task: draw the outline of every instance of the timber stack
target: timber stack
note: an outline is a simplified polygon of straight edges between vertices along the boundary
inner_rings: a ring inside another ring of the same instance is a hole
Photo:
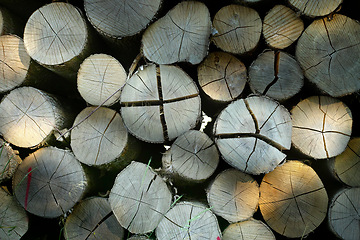
[[[357,240],[360,234],[360,177],[360,115],[357,109],[360,102],[360,19],[357,10],[360,4],[350,0],[278,0],[274,1],[258,0],[209,1],[195,0],[146,0],[142,1],[108,0],[61,1],[57,0],[0,0],[0,239],[160,239],[264,239],[317,238],[321,237]]]

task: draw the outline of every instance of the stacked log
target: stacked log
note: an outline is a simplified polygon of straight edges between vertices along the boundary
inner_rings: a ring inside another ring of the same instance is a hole
[[[224,231],[223,234],[223,238],[221,239],[234,240],[257,239],[262,240],[274,240],[276,239],[273,233],[269,227],[264,223],[261,221],[251,218],[251,219],[244,221],[230,224]]]
[[[20,157],[18,156],[18,152],[14,151],[11,146],[7,143],[0,139],[0,183],[2,183],[11,179],[15,172],[18,166],[22,161]]]

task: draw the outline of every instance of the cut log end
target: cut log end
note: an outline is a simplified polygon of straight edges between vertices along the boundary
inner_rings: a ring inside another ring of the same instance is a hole
[[[316,0],[309,0],[305,1],[301,0],[289,0],[288,2],[302,13],[310,17],[314,17],[323,16],[327,15],[336,10],[343,0],[320,0],[322,1]]]
[[[265,240],[274,240],[276,239],[273,233],[269,227],[264,223],[261,221],[251,218],[248,220],[231,224],[224,230],[223,235],[223,239],[234,240],[244,240],[248,239]]]

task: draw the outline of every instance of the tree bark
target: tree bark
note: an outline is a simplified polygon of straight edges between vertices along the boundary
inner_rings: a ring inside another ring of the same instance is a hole
[[[175,140],[168,151],[162,156],[162,170],[176,182],[181,184],[188,183],[198,183],[203,182],[211,176],[217,168],[219,161],[219,153],[213,141],[205,133],[194,130],[190,130],[179,136],[179,137]]]
[[[4,35],[11,34],[21,35],[23,30],[24,25],[25,23],[20,18],[16,16],[6,8],[2,7],[0,7],[0,35]]]
[[[252,51],[257,46],[260,39],[261,34],[262,30],[262,23],[261,19],[259,15],[254,9],[238,5],[232,4],[233,5],[228,5],[222,8],[215,14],[213,22],[214,27],[216,32],[212,39],[216,46],[224,51],[236,54],[243,54]]]
[[[285,52],[277,51],[265,51],[256,58],[249,68],[249,84],[251,89],[254,93],[266,95],[278,101],[283,101],[288,99],[299,93],[304,83],[302,70],[296,60],[292,56]]]
[[[247,71],[245,66],[242,62],[232,55],[224,52],[211,52],[205,59],[198,67],[197,71],[199,84],[201,88],[212,100],[224,102],[229,102],[235,99],[240,96],[244,89],[247,79]]]
[[[292,142],[295,147],[303,153],[315,159],[322,159],[334,157],[342,153],[345,149],[350,139],[352,128],[352,115],[350,110],[342,101],[326,96],[313,96],[299,102],[291,111],[293,124],[293,129]]]
[[[49,140],[53,132],[57,131],[69,126],[71,120],[70,116],[57,99],[51,95],[32,87],[21,87],[13,90],[3,98],[0,104],[0,131],[5,140],[17,146],[25,148],[33,148]]]
[[[260,197],[259,204],[261,213],[266,223],[274,230],[280,234],[290,238],[296,238],[303,237],[317,228],[326,216],[328,204],[328,196],[321,180],[312,168],[299,161],[289,161],[271,172],[265,175],[260,186]]]
[[[79,68],[80,63],[95,50],[94,45],[95,36],[92,33],[80,11],[71,4],[60,2],[53,2],[42,7],[37,10],[31,15],[26,24],[24,32],[24,44],[29,56],[42,65],[63,76],[72,79],[76,79],[76,74]]]
[[[360,24],[356,21],[343,15],[337,14],[332,15],[332,16],[316,20],[307,27],[302,35],[299,39],[296,48],[296,57],[304,72],[305,77],[315,84],[322,91],[334,97],[339,97],[353,93],[360,89],[360,71],[358,71],[360,64],[357,60],[360,56]]]
[[[257,209],[259,201],[259,185],[251,176],[235,169],[227,169],[219,174],[211,184],[207,193],[207,197],[209,205],[214,213],[222,217],[231,223],[247,220],[253,216]]]
[[[154,230],[170,207],[172,197],[171,193],[166,184],[150,167],[138,162],[133,162],[119,173],[115,180],[114,186],[111,190],[109,197],[110,206],[120,224],[130,232],[137,234],[143,234]]]
[[[15,172],[18,166],[22,161],[20,157],[18,156],[18,152],[14,151],[9,144],[0,139],[0,184],[4,183],[6,181],[10,180]]]
[[[10,195],[4,190],[0,187],[0,211],[1,215],[0,226],[0,238],[3,240],[17,240],[21,239],[23,235],[27,232],[28,228],[28,218],[24,209],[19,205],[14,196]]]
[[[351,188],[349,189],[342,189],[336,193],[336,195],[332,198],[330,203],[328,217],[328,221],[331,231],[339,237],[339,238],[349,240],[355,240],[359,238],[360,234],[360,222],[359,218],[360,214],[359,210],[360,208],[360,188]]]
[[[254,95],[244,99],[240,99],[228,105],[218,116],[214,124],[214,133],[215,141],[225,161],[234,167],[247,173],[258,175],[258,174],[270,172],[284,160],[286,156],[281,150],[290,149],[291,143],[292,125],[289,112],[277,102],[267,97]]]
[[[109,55],[103,54],[94,54],[85,59],[83,63],[80,66],[77,77],[77,87],[79,92],[85,101],[92,105],[99,105],[108,106],[112,105],[118,101],[120,97],[120,90],[126,82],[127,75],[125,70],[119,61],[113,57]]]
[[[288,0],[289,3],[303,14],[312,17],[324,16],[327,15],[336,10],[343,0],[309,0],[305,1],[301,0]]]
[[[217,219],[210,209],[203,205],[199,203],[193,202],[179,202],[171,209],[166,213],[164,218],[161,221],[155,231],[158,240],[162,240],[175,239],[173,240],[188,239],[217,239],[221,236],[221,232],[218,223]]]
[[[276,239],[273,233],[269,227],[264,223],[261,221],[251,218],[248,220],[244,221],[230,224],[223,232],[223,238],[221,239],[228,240],[245,240],[249,239],[264,240],[274,240]]]
[[[83,163],[90,166],[96,166],[102,169],[119,171],[129,164],[140,154],[140,145],[138,141],[131,136],[129,134],[124,125],[120,114],[109,108],[101,107],[95,111],[96,107],[88,107],[79,113],[74,122],[74,126],[79,125],[71,130],[71,147],[78,160]],[[85,121],[80,123],[79,122],[88,117]]]
[[[208,50],[211,25],[210,13],[206,5],[200,2],[192,1],[183,1],[178,4],[165,15],[147,28],[142,37],[142,51],[145,57],[151,61],[160,64],[171,64],[177,62],[188,62],[192,64],[199,64],[207,54]]]
[[[13,188],[15,196],[22,206],[29,212],[40,217],[51,218],[55,218],[64,214],[74,206],[82,197],[87,185],[87,180],[83,168],[75,157],[70,151],[60,149],[53,147],[46,147],[36,151],[27,157],[19,166],[14,175],[13,182]]]
[[[273,48],[279,49],[283,49],[289,46],[295,42],[300,36],[304,29],[304,25],[301,19],[294,11],[287,7],[283,5],[276,5],[267,13],[264,19],[263,26],[263,35],[267,44]]]
[[[67,218],[64,228],[64,235],[67,240],[84,239],[109,239],[120,240],[124,239],[124,229],[121,227],[113,213],[112,213],[108,199],[99,197],[91,197],[80,202],[76,205],[71,213]]]
[[[161,143],[170,141],[187,131],[195,127],[201,113],[201,105],[199,93],[196,85],[192,79],[179,67],[167,65],[149,65],[136,73],[127,81],[122,90],[120,98],[120,102],[122,106],[120,110],[125,125],[131,134],[144,141],[154,143]]]

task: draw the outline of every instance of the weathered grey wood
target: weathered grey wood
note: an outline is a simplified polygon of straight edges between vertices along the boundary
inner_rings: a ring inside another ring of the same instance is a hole
[[[78,160],[83,163],[90,166],[95,166],[107,170],[119,170],[123,168],[139,156],[141,149],[139,142],[131,136],[129,134],[125,127],[122,119],[119,113],[109,108],[101,107],[95,111],[95,107],[88,107],[79,113],[74,122],[74,127],[71,131],[71,147]],[[78,123],[86,117],[88,117],[84,122]]]
[[[349,189],[342,189],[337,192],[332,198],[330,202],[328,217],[328,221],[331,231],[335,234],[340,238],[346,240],[357,240],[360,235],[360,221],[359,217],[360,201],[360,188],[351,188]]]
[[[251,89],[254,93],[266,95],[276,100],[281,101],[287,100],[299,92],[303,86],[304,82],[302,70],[296,60],[292,56],[285,52],[279,51],[273,51],[266,51],[259,55],[253,62],[249,68],[249,84]]]
[[[218,101],[224,102],[228,102],[233,100],[239,96],[242,92],[245,86],[247,79],[247,71],[245,65],[238,59],[234,56],[230,54],[223,52],[211,52],[198,67],[197,72],[199,84],[203,91],[212,99]]]
[[[343,0],[305,0],[307,1],[301,0],[288,0],[289,4],[298,9],[301,13],[311,17],[323,16],[327,15],[336,10]]]
[[[221,236],[221,232],[218,223],[217,219],[210,209],[204,205],[196,202],[179,202],[171,209],[165,214],[165,217],[161,221],[156,229],[155,233],[158,240],[165,240],[172,239],[176,240],[187,239],[217,239]]]
[[[236,54],[242,54],[250,51],[254,49],[257,45],[260,39],[261,34],[262,30],[262,23],[261,19],[259,15],[254,9],[246,7],[239,5],[232,4],[222,7],[215,15],[213,21],[213,25],[215,33],[212,39],[216,46],[224,51]]]
[[[109,239],[120,240],[124,239],[124,230],[118,222],[111,209],[107,198],[96,197],[92,197],[87,199],[83,200],[76,205],[73,210],[66,219],[64,227],[64,235],[67,240],[100,239]]]
[[[299,161],[287,161],[285,164],[266,174],[263,179],[260,186],[260,196],[259,205],[261,213],[265,221],[272,229],[280,234],[290,238],[299,238],[305,236],[317,228],[326,216],[328,204],[328,195],[321,180],[313,169],[309,166]]]
[[[121,107],[120,111],[125,125],[131,134],[140,139],[148,142],[159,143],[170,141],[187,131],[194,128],[201,114],[201,106],[199,93],[195,83],[181,68],[169,65],[150,65],[143,67],[130,78],[123,87],[120,98]]]
[[[87,180],[83,168],[75,157],[70,151],[60,149],[53,147],[41,148],[28,156],[24,160],[19,166],[14,175],[13,184],[14,194],[21,205],[29,212],[38,216],[49,218],[55,218],[64,214],[69,210],[80,200],[83,195],[87,184]]]
[[[248,220],[244,221],[230,224],[223,232],[223,235],[222,239],[225,240],[245,240],[249,239],[264,240],[274,240],[276,239],[273,233],[269,227],[264,223],[261,221],[251,218]]]
[[[0,184],[11,179],[18,166],[22,161],[20,157],[18,156],[18,152],[12,149],[10,145],[2,140],[1,138],[0,140]]]
[[[92,42],[94,38],[84,18],[79,10],[71,4],[62,2],[53,2],[42,7],[37,10],[31,15],[26,24],[24,31],[24,44],[29,56],[42,65],[67,78],[76,79],[76,74],[82,61],[94,51],[94,43]]]
[[[162,158],[162,169],[165,174],[179,183],[197,183],[202,182],[209,178],[213,174],[217,167],[219,162],[219,154],[214,142],[210,138],[209,136],[202,132],[195,130],[190,130],[179,136],[175,141],[174,141],[169,150],[166,151]]]
[[[293,128],[292,141],[293,145],[303,153],[313,158],[322,159],[334,157],[342,153],[345,149],[350,139],[352,128],[352,116],[351,111],[344,103],[337,99],[326,96],[313,96],[299,102],[291,111],[292,116]]]
[[[304,71],[304,75],[322,91],[334,97],[338,97],[354,93],[360,89],[360,71],[358,71],[360,64],[357,60],[360,56],[360,26],[359,22],[340,14],[335,14],[330,17],[326,17],[316,20],[307,27],[302,35],[299,39],[296,48],[296,57],[301,66]]]
[[[14,196],[11,195],[1,188],[0,189],[0,239],[5,240],[17,240],[21,239],[23,235],[27,232],[28,228],[28,218],[24,209],[19,205]]]
[[[115,58],[109,55],[105,54],[93,54],[84,60],[79,69],[77,76],[77,87],[79,92],[86,102],[92,105],[99,105],[108,106],[112,105],[118,101],[120,97],[120,90],[126,82],[127,75],[125,70],[119,61]]]
[[[151,167],[139,162],[133,162],[119,173],[116,178],[113,188],[111,190],[109,197],[110,206],[120,224],[129,231],[136,234],[143,234],[154,230],[157,226],[164,215],[170,208],[172,197],[171,193],[166,184],[152,169]]]
[[[149,240],[151,239],[145,236],[139,235],[134,235],[129,238],[127,239],[130,240]]]
[[[281,104],[267,97],[254,95],[244,99],[240,99],[228,105],[218,116],[215,122],[213,131],[216,143],[222,156],[227,163],[236,168],[247,173],[254,174],[266,173],[271,171],[276,167],[284,160],[286,156],[282,150],[291,148],[291,142],[292,126],[290,114]]]
[[[142,39],[142,51],[145,57],[151,61],[160,64],[169,64],[177,62],[188,62],[192,64],[199,64],[207,54],[209,44],[209,40],[211,28],[211,22],[209,10],[204,3],[193,1],[183,1],[178,4],[164,16],[149,26],[144,33]]]
[[[258,207],[259,199],[259,185],[252,176],[235,169],[227,169],[219,174],[212,183],[211,183],[207,192],[207,197],[209,205],[214,213],[222,217],[231,223],[247,220],[255,213]]]
[[[289,46],[295,42],[300,36],[304,29],[304,25],[302,20],[294,11],[287,7],[283,5],[276,5],[267,13],[264,19],[263,24],[263,35],[267,44],[272,48],[283,49]]]
[[[47,141],[51,136],[54,131],[62,129],[69,126],[71,119],[67,117],[67,113],[55,97],[42,91],[32,87],[21,87],[13,90],[3,98],[0,104],[0,131],[5,140],[17,146],[27,148],[38,146],[38,145]]]

